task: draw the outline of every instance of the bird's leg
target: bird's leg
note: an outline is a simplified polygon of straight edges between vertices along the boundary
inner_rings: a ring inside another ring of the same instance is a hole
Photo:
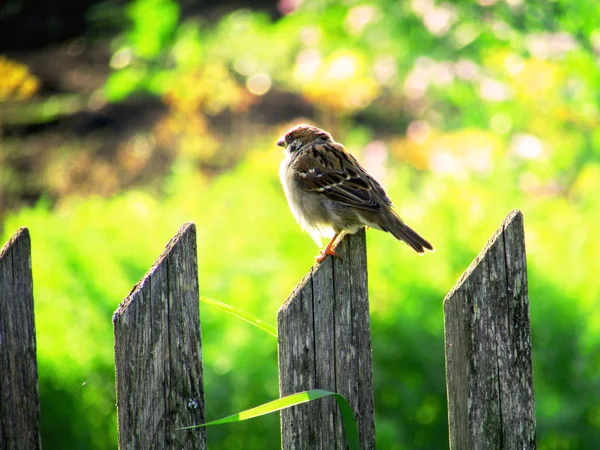
[[[340,233],[336,233],[329,242],[323,251],[315,258],[317,262],[321,263],[325,258],[329,255],[336,257],[342,260],[341,256],[335,252],[332,248],[336,240]]]

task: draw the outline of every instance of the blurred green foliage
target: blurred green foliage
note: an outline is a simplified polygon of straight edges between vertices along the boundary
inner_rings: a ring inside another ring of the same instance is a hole
[[[295,2],[279,1],[282,17],[276,20],[256,11],[237,10],[212,23],[199,18],[180,19],[180,8],[171,0],[136,0],[126,10],[132,26],[114,41],[113,73],[106,82],[105,93],[114,102],[141,91],[160,96],[169,109],[152,136],[178,154],[159,196],[139,187],[110,198],[65,196],[52,208],[46,202],[8,214],[4,224],[4,239],[21,224],[31,229],[44,448],[116,448],[111,314],[184,220],[197,223],[200,292],[275,324],[276,310],[310,266],[317,251],[289,214],[276,173],[281,156],[274,143],[290,124],[248,126],[250,106],[260,107],[265,95],[295,94],[314,107],[316,124],[333,132],[384,184],[402,216],[436,246],[437,252],[420,259],[383,232],[368,232],[377,441],[381,449],[447,448],[447,427],[444,372],[442,299],[510,210],[519,207],[524,212],[529,270],[538,442],[539,449],[593,449],[600,440],[600,279],[598,273],[600,198],[599,56],[600,50],[599,6],[594,2],[487,0],[442,3],[431,0],[348,2],[306,0],[294,11]],[[278,394],[276,347],[269,335],[201,304],[208,420],[219,418],[274,399]],[[210,448],[278,448],[279,418],[267,416],[252,421],[208,430]],[[210,125],[209,117],[226,112],[234,118],[227,144],[238,152],[226,155],[231,169],[216,175],[197,169],[207,164],[223,166],[224,140]]]

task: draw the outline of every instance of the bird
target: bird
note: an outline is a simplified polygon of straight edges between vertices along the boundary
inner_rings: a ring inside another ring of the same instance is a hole
[[[361,229],[367,227],[389,232],[399,240],[403,241],[419,254],[434,250],[433,246],[405,223],[396,212],[392,203],[382,186],[372,177],[346,149],[343,145],[335,141],[329,133],[315,126],[303,124],[292,128],[277,142],[277,146],[284,147],[284,157],[279,170],[280,180],[291,211],[302,229],[308,232],[320,247],[323,236],[330,239],[327,245],[316,258],[316,262],[322,262],[329,255],[342,259],[333,249],[337,238],[341,235],[355,233]]]

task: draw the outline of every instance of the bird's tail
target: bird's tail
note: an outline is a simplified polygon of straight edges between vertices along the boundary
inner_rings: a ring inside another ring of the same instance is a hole
[[[426,240],[415,231],[403,222],[400,218],[391,208],[388,215],[387,213],[385,223],[379,225],[386,231],[388,231],[397,239],[405,242],[419,254],[423,254],[427,251],[434,251],[434,246]]]

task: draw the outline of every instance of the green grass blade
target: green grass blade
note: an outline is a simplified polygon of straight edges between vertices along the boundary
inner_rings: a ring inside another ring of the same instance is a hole
[[[251,324],[255,326],[277,338],[277,332],[276,328],[253,316],[240,309],[207,297],[200,296],[200,301],[206,304],[214,306],[236,317],[246,321]]]
[[[220,419],[203,424],[180,428],[178,429],[191,429],[206,426],[210,426],[241,421],[257,417],[263,415],[279,411],[286,408],[308,402],[309,401],[329,396],[333,396],[339,406],[342,418],[347,441],[350,450],[360,450],[359,438],[357,427],[351,407],[345,397],[336,393],[324,390],[308,390],[281,398],[242,412]]]

